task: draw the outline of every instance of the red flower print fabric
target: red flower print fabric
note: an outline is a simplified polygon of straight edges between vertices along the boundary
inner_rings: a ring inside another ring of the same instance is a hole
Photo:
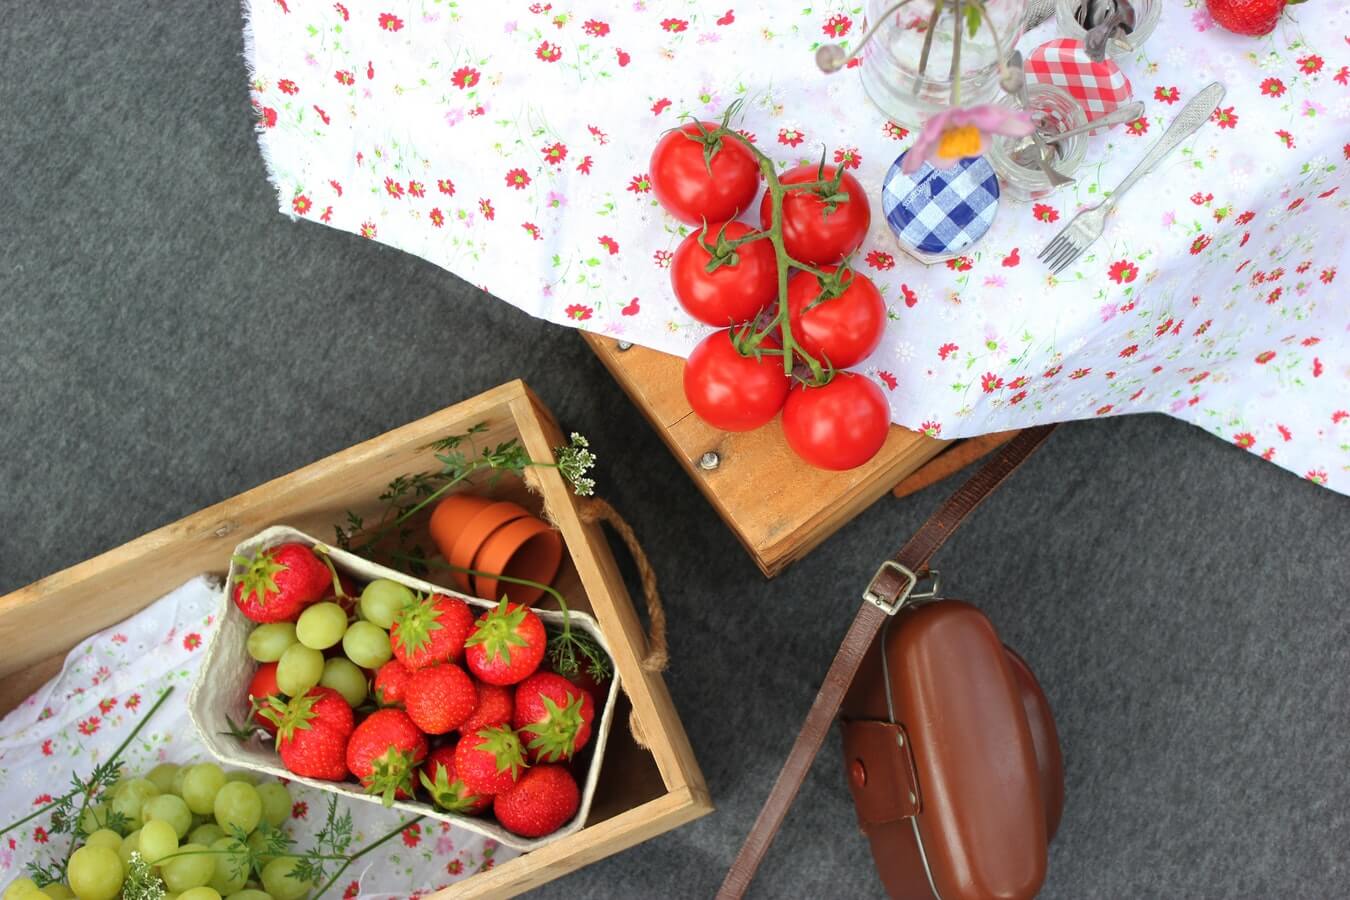
[[[1185,3],[1164,3],[1160,22],[1143,50],[1117,61],[1145,107],[1142,117],[1092,136],[1076,183],[1030,203],[1004,199],[991,231],[960,258],[926,268],[898,248],[880,212],[880,182],[923,123],[891,120],[869,102],[855,69],[820,77],[812,58],[821,43],[855,43],[867,26],[860,5],[656,0],[574,9],[555,3],[446,5],[385,0],[375,6],[246,0],[251,96],[259,141],[283,214],[318,221],[423,257],[535,316],[686,356],[708,330],[682,312],[669,290],[669,261],[689,228],[663,214],[652,190],[648,159],[659,136],[684,117],[714,121],[732,101],[744,101],[734,127],[783,167],[826,160],[859,178],[874,206],[872,231],[852,262],[875,281],[888,307],[888,328],[879,350],[858,369],[885,389],[894,422],[952,439],[1046,422],[1160,410],[1317,483],[1350,494],[1350,417],[1333,418],[1350,396],[1350,309],[1340,296],[1350,243],[1337,238],[1350,218],[1350,142],[1350,20],[1318,29],[1287,27],[1257,40],[1228,34]],[[1201,87],[1217,79],[1228,91],[1210,120],[1121,203],[1102,237],[1060,276],[1050,276],[1035,255],[1076,212],[1113,189]],[[1021,39],[1024,54],[1055,36],[1052,20]]]

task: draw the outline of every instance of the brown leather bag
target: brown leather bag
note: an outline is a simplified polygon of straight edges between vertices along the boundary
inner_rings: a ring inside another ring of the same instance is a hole
[[[1035,897],[1045,877],[1048,845],[1058,827],[1064,796],[1062,757],[1048,702],[1027,664],[1001,643],[991,622],[974,606],[955,600],[938,600],[936,574],[926,568],[931,557],[966,516],[1048,437],[1053,425],[1024,430],[981,467],[874,577],[771,793],[718,893],[725,900],[742,897],[785,817],[837,714],[841,712],[846,775],[858,816],[886,890],[892,897],[949,900],[1013,900]],[[931,578],[931,589],[915,591]]]

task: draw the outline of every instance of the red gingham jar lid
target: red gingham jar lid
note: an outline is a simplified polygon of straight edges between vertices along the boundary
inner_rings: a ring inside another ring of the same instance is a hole
[[[1069,38],[1059,38],[1047,42],[1033,50],[1027,59],[1025,68],[1028,81],[1053,84],[1067,91],[1083,108],[1089,122],[1130,101],[1132,94],[1130,82],[1118,65],[1109,58],[1101,62],[1092,62],[1080,41]]]

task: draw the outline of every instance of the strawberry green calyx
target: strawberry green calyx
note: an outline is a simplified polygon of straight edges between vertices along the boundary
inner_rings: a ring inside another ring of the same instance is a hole
[[[434,781],[423,771],[420,776],[421,783],[425,787],[434,803],[440,808],[453,812],[461,812],[472,809],[481,802],[482,798],[469,792],[463,781],[458,779],[450,780],[444,766],[437,768],[436,777]]]
[[[571,696],[566,706],[560,706],[547,696],[541,696],[540,700],[546,711],[546,717],[530,724],[527,730],[535,736],[528,743],[529,748],[536,751],[540,761],[553,762],[568,759],[574,754],[577,737],[583,726],[582,708],[585,697],[579,694]]]
[[[488,660],[500,660],[505,663],[510,664],[512,646],[528,646],[528,640],[519,633],[528,611],[522,604],[510,607],[504,596],[496,608],[482,617],[474,632],[465,642],[466,646],[482,644]]]
[[[395,616],[396,634],[394,638],[407,655],[414,655],[431,641],[431,632],[443,629],[439,619],[440,613],[437,598],[433,595],[427,596],[415,592],[413,602],[399,611]]]
[[[507,726],[494,726],[481,729],[475,734],[482,740],[476,749],[494,756],[498,775],[510,769],[513,780],[519,778],[521,770],[527,767],[524,754],[524,750],[516,733]]]
[[[256,596],[259,603],[266,604],[270,596],[280,593],[275,580],[276,575],[288,570],[289,566],[277,562],[271,550],[262,550],[251,559],[240,555],[233,556],[233,560],[243,571],[237,582],[240,586],[241,598],[246,601],[251,597]]]
[[[364,786],[367,793],[380,796],[382,804],[389,808],[400,792],[408,796],[412,795],[415,790],[414,774],[420,760],[414,750],[402,751],[392,747],[383,754],[373,760],[371,774],[364,781]]]
[[[289,701],[284,701],[274,695],[266,699],[266,706],[257,713],[277,726],[276,745],[278,751],[284,742],[291,740],[297,730],[309,730],[311,721],[318,715],[313,708],[323,695],[307,694],[293,698]]]

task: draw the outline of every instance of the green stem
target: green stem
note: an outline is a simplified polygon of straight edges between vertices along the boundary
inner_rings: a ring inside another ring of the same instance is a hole
[[[163,704],[174,689],[171,685],[163,691],[160,696],[132,730],[113,752],[105,765],[111,767],[154,714]],[[68,869],[69,861],[75,849],[76,837],[78,833],[83,816],[94,793],[93,789],[85,789],[80,809],[75,819],[71,840],[61,867],[62,873]]]
[[[915,76],[912,91],[917,95],[924,75],[925,75],[932,44],[938,21],[946,0],[933,0],[934,4],[932,13],[929,19],[921,52],[918,70]]]
[[[961,78],[960,61],[963,33],[965,26],[962,16],[961,0],[954,0],[954,36],[953,51],[949,71],[949,78],[952,82],[951,99],[952,106],[959,106],[961,101]]]
[[[344,863],[328,880],[324,885],[315,892],[316,897],[322,898],[327,890],[336,882],[355,860],[368,853],[400,834],[410,826],[419,822],[425,817],[418,816],[403,823],[397,828],[373,843],[368,845],[361,850],[346,859]]]
[[[771,224],[767,233],[775,252],[777,275],[778,309],[774,321],[761,332],[757,332],[749,341],[747,349],[754,350],[776,326],[780,331],[785,375],[791,376],[794,360],[800,358],[812,372],[812,383],[821,384],[826,380],[824,367],[798,344],[790,328],[788,298],[788,272],[790,267],[796,267],[820,277],[824,275],[821,271],[791,258],[786,250],[783,235],[783,201],[786,190],[777,176],[773,160],[746,138],[723,125],[719,129],[722,135],[739,141],[757,160],[764,176],[771,201]],[[837,186],[836,181],[818,180],[814,182],[792,185],[792,190],[806,190]]]

